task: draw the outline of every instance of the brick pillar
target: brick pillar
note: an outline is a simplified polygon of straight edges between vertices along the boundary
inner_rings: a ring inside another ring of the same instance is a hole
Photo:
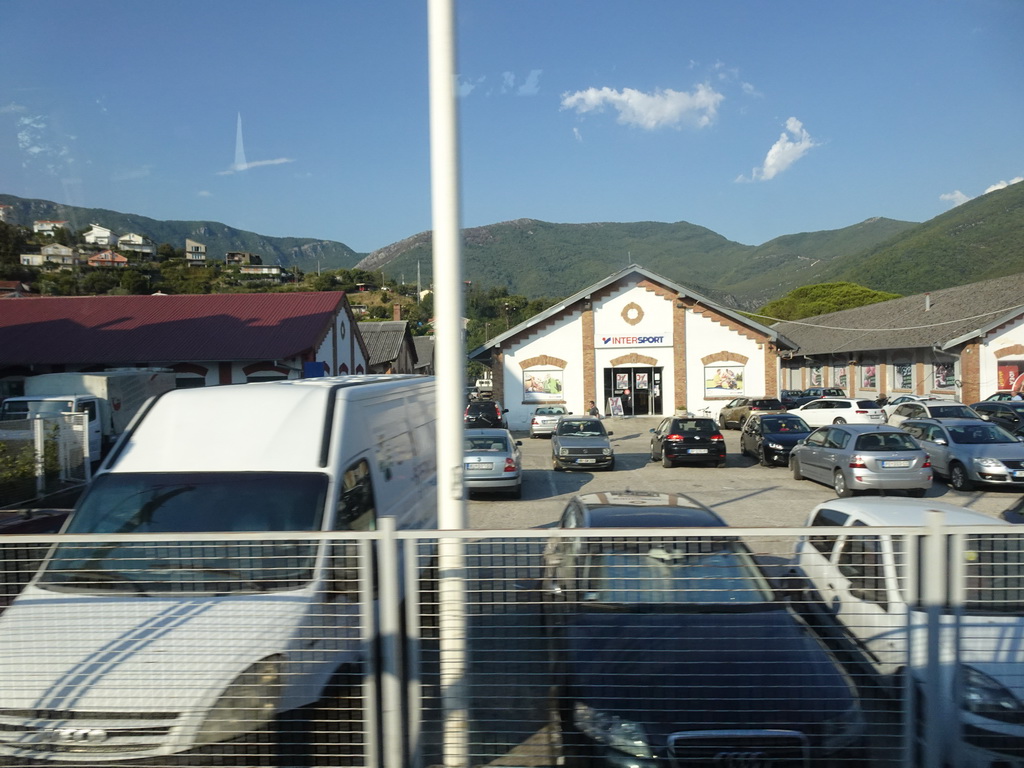
[[[774,344],[768,343],[766,340],[762,345],[764,352],[765,380],[765,396],[779,397],[779,359],[777,350]]]
[[[595,324],[592,306],[584,305],[581,317],[581,344],[583,352],[583,394],[582,407],[585,409],[590,400],[594,400],[603,414],[606,405],[601,402],[601,397],[597,394],[596,355],[594,343],[595,333]]]
[[[958,377],[961,383],[960,401],[966,403],[979,402],[982,398],[980,383],[980,344],[972,343],[964,346],[960,358],[960,372]]]
[[[674,410],[672,414],[688,410],[686,348],[686,321],[687,303],[681,299],[673,299],[673,322],[672,326],[673,340],[673,365],[674,377],[673,381],[674,399]]]

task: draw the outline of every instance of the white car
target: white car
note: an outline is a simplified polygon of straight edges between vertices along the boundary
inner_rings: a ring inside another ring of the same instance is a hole
[[[898,426],[908,419],[935,418],[945,419],[954,418],[981,419],[981,415],[965,404],[951,400],[935,399],[926,399],[915,401],[909,401],[901,403],[888,413],[887,421],[890,425]]]
[[[962,768],[1021,767],[1019,746],[1024,743],[1024,647],[1019,640],[1024,635],[1021,596],[1024,591],[1024,531],[1004,520],[942,502],[893,498],[833,500],[816,506],[807,521],[808,531],[796,547],[797,563],[809,582],[808,610],[820,612],[819,622],[834,621],[857,643],[885,686],[898,691],[909,668],[923,708],[936,716],[938,739],[932,746],[945,757],[943,764]],[[937,569],[951,574],[939,614],[932,617],[913,591],[914,575]],[[928,559],[928,542],[919,545],[907,536],[921,533],[934,509],[949,538],[942,543],[937,565]],[[927,664],[929,646],[939,658],[937,690],[931,687]],[[931,620],[937,634],[932,644],[925,635]],[[932,689],[938,694],[929,702],[926,697]],[[1013,744],[1013,756],[1004,749]],[[961,605],[952,610],[946,602]]]
[[[889,399],[882,407],[887,419],[899,405],[908,402],[920,401],[934,399],[930,396],[926,395],[905,394]]]
[[[828,397],[814,400],[796,408],[791,409],[789,413],[799,415],[809,426],[818,427],[833,424],[858,423],[883,424],[887,421],[884,412],[874,400],[866,399]]]

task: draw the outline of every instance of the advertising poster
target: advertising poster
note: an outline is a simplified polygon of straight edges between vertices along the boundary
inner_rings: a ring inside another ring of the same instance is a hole
[[[877,371],[875,365],[865,365],[862,369],[862,387],[868,389],[873,389],[877,387]]]
[[[647,373],[636,373],[635,378],[635,389],[640,390],[645,390],[649,389],[649,377]]]
[[[1014,363],[1000,363],[998,367],[997,381],[999,390],[1012,390],[1020,374],[1019,366]]]
[[[529,403],[560,402],[564,400],[563,385],[563,371],[559,369],[546,369],[540,370],[534,369],[523,373],[524,402]]]
[[[954,371],[954,365],[951,361],[946,363],[935,363],[933,367],[934,375],[934,387],[938,389],[955,388]]]
[[[726,395],[739,395],[744,393],[744,368],[740,366],[705,366],[705,396]]]
[[[847,368],[844,366],[836,366],[833,370],[832,379],[833,385],[845,389],[847,388]]]
[[[898,364],[894,366],[894,380],[893,384],[895,389],[911,389],[913,385],[913,369],[911,364]]]
[[[628,373],[615,373],[615,390],[624,390],[630,388],[630,377]]]

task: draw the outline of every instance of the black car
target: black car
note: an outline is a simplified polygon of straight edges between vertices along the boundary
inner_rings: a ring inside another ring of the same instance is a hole
[[[713,419],[709,418],[683,417],[671,417],[663,420],[657,428],[652,429],[650,456],[652,461],[661,461],[663,466],[667,468],[679,463],[709,463],[720,467],[726,464],[726,447],[724,437]]]
[[[755,457],[762,466],[788,465],[789,455],[796,442],[809,434],[812,430],[800,416],[784,414],[752,414],[743,427],[740,437],[740,447],[741,453]]]
[[[1024,427],[1024,400],[1007,400],[1005,401],[984,401],[972,404],[970,407],[984,419],[1000,425],[1012,432]]]
[[[560,529],[647,528],[643,535],[552,537],[545,551],[545,607],[551,634],[554,709],[559,719],[565,765],[572,766],[768,766],[838,765],[862,755],[863,715],[849,677],[788,601],[776,592],[750,552],[714,512],[690,498],[677,494],[604,492],[573,497],[561,517]],[[662,529],[694,528],[716,529],[696,536]]]
[[[509,429],[504,414],[508,413],[508,409],[502,409],[501,404],[492,400],[478,400],[469,403],[464,414],[464,426],[468,428],[488,428]]]

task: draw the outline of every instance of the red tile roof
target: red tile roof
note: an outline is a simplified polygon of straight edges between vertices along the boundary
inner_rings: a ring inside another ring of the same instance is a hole
[[[338,292],[238,294],[11,298],[0,301],[0,366],[39,364],[83,365],[90,364],[114,365],[153,362],[255,360],[285,359],[317,348],[340,313],[344,311],[345,293]]]

